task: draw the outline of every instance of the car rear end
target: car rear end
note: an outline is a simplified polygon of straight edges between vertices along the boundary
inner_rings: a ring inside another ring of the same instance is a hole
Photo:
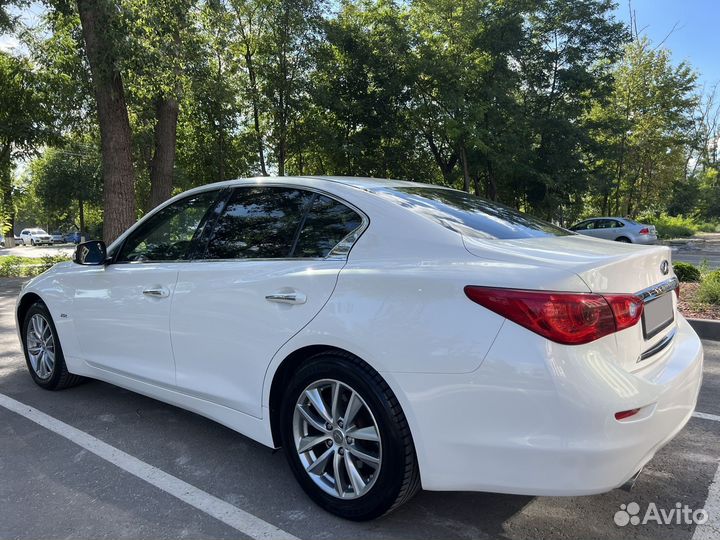
[[[393,373],[391,382],[407,396],[418,437],[416,442],[424,488],[434,490],[475,490],[534,495],[575,495],[601,493],[620,486],[637,473],[685,425],[694,410],[702,379],[703,351],[698,336],[677,309],[677,284],[667,247],[613,243],[572,234],[487,201],[479,204],[463,195],[424,192],[420,187],[394,195],[404,207],[460,234],[467,253],[451,264],[453,299],[464,320],[468,317],[463,302],[476,304],[479,336],[483,334],[491,312],[503,321],[476,370],[463,373]],[[467,262],[465,275],[461,270],[468,252],[482,267]],[[448,344],[448,351],[460,349],[457,344]]]
[[[633,228],[633,235],[632,239],[633,243],[648,245],[646,244],[656,244],[658,240],[657,231],[654,225],[639,224],[631,221]]]
[[[576,495],[600,493],[620,486],[642,469],[655,453],[681,430],[694,410],[702,379],[703,352],[699,338],[677,309],[677,279],[672,275],[668,248],[625,246],[618,248],[598,240],[586,251],[571,238],[468,242],[469,251],[481,258],[534,262],[536,268],[527,277],[528,288],[484,287],[481,276],[470,278],[464,292],[468,300],[506,319],[478,370],[465,379],[453,374],[438,382],[445,388],[457,388],[428,405],[438,417],[460,410],[471,410],[461,436],[439,426],[433,453],[444,455],[444,470],[427,478],[426,489],[463,489],[537,495]],[[537,286],[543,266],[551,268],[553,258],[560,267],[571,269],[588,287],[565,291],[544,290]],[[495,250],[483,249],[494,243]]]

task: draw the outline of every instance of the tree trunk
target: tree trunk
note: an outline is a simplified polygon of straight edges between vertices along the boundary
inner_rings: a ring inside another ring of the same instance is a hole
[[[452,154],[446,158],[443,154],[441,149],[437,145],[431,133],[426,132],[425,135],[426,140],[437,165],[440,169],[444,179],[449,185],[452,181],[452,174],[458,159],[457,152],[452,152]]]
[[[12,177],[10,157],[11,144],[7,141],[0,150],[0,220],[5,216],[5,221],[0,221],[0,235],[4,236],[6,247],[14,247],[14,218],[15,220],[14,205],[12,199]]]
[[[497,200],[497,181],[495,176],[494,169],[491,162],[488,159],[487,166],[487,174],[486,197],[489,199],[495,201]]]
[[[252,98],[253,118],[254,127],[257,144],[257,148],[262,176],[268,176],[265,162],[263,138],[260,128],[259,109],[259,94],[253,56],[249,49],[249,44],[246,44],[245,60],[249,78]]]
[[[151,209],[170,198],[172,191],[173,177],[176,149],[176,136],[179,106],[177,100],[172,97],[158,98],[156,105],[156,122],[154,132],[154,151],[150,166],[151,196]]]
[[[470,179],[468,163],[466,150],[463,144],[460,149],[461,160],[462,164],[463,172],[463,190],[469,193],[470,189]]]
[[[84,205],[84,201],[82,195],[78,198],[79,218],[79,228],[80,238],[82,242],[85,238],[85,228]]]
[[[104,187],[103,237],[106,242],[111,242],[136,221],[134,185],[135,179],[132,159],[131,132],[126,104],[122,77],[116,66],[117,59],[113,53],[113,47],[106,41],[112,33],[107,30],[112,26],[113,12],[105,0],[76,0],[81,22],[86,51],[91,71],[96,98],[101,141],[102,164]]]

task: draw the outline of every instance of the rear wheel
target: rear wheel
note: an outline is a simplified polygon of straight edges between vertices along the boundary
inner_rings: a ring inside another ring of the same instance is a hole
[[[361,360],[342,353],[320,353],[300,368],[292,377],[284,397],[281,414],[282,441],[291,469],[307,494],[324,509],[345,519],[364,520],[376,518],[396,508],[408,500],[418,491],[420,484],[415,452],[407,421],[395,396],[382,378]]]
[[[623,236],[616,239],[617,242],[627,243],[631,243],[630,239],[626,237]]]
[[[80,376],[71,374],[67,369],[62,350],[52,318],[46,306],[41,302],[37,302],[29,308],[24,318],[22,335],[24,352],[28,369],[35,383],[44,389],[53,390],[58,390],[77,384],[84,379]]]

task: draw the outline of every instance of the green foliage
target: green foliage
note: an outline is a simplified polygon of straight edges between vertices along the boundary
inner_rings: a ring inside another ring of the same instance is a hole
[[[715,271],[710,271],[704,274],[703,279],[703,281],[708,281],[719,282],[720,284],[720,270],[713,270]]]
[[[678,262],[673,263],[673,269],[675,274],[680,282],[697,282],[701,280],[701,273],[699,269],[693,265],[688,263],[678,261]]]
[[[638,217],[638,221],[656,226],[658,236],[663,239],[680,238],[693,236],[698,229],[698,227],[692,219],[681,216],[670,216],[666,214],[662,214],[658,216],[646,215],[642,215]]]
[[[710,222],[701,222],[696,224],[696,230],[700,232],[720,232],[720,225]]]
[[[173,191],[229,178],[259,174],[342,174],[400,178],[459,187],[567,225],[583,215],[650,215],[662,237],[688,236],[720,218],[716,107],[710,95],[700,99],[695,88],[696,75],[687,63],[674,63],[667,49],[634,36],[615,19],[612,0],[411,0],[345,0],[329,3],[322,0],[124,0],[107,4],[118,8],[103,36],[104,46],[123,78],[132,130],[137,208],[149,210],[152,165],[157,149],[160,104],[172,101],[178,111],[177,132],[166,135],[175,147]],[[24,34],[43,100],[36,100],[35,124],[63,132],[51,145],[63,152],[84,153],[74,143],[99,148],[94,93],[75,2],[52,0],[39,28]],[[50,149],[22,182],[17,207],[34,219],[39,212],[46,221],[73,221],[78,198],[72,168]],[[76,167],[78,183],[88,183],[89,214],[100,213],[97,176],[83,165]],[[28,153],[38,145],[21,145]]]
[[[720,279],[705,279],[701,282],[696,294],[695,299],[699,303],[720,305]]]
[[[71,259],[63,256],[50,256],[38,258],[15,256],[0,256],[0,277],[33,277],[38,275],[47,270],[54,265],[61,262],[66,262]]]
[[[17,160],[30,156],[41,144],[51,141],[53,134],[43,93],[42,78],[33,68],[27,59],[17,58],[0,50],[0,234],[11,239],[15,216],[15,209],[13,199],[13,177],[12,170]]]

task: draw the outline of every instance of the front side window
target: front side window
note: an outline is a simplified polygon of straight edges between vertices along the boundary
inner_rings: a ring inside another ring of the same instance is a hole
[[[293,253],[293,257],[303,257],[324,258],[345,238],[362,224],[362,219],[358,213],[338,201],[323,195],[318,194],[312,203],[301,230]]]
[[[217,222],[208,244],[206,258],[211,259],[286,258],[291,254],[297,231],[305,211],[313,197],[312,193],[291,188],[262,186],[236,188]]]
[[[218,196],[218,191],[214,190],[199,193],[185,198],[170,205],[157,212],[144,222],[130,234],[124,242],[115,262],[140,262],[184,260],[188,258],[191,243],[202,220],[208,210],[214,203]]]

